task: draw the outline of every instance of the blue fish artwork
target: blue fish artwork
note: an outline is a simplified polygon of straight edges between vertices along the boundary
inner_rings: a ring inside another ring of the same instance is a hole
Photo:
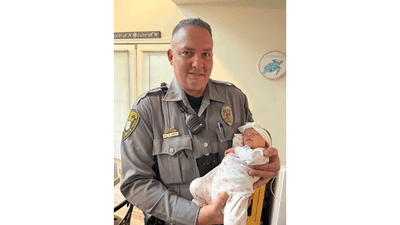
[[[276,71],[277,71],[276,76],[277,76],[281,68],[280,66],[283,62],[284,61],[279,61],[275,59],[273,59],[271,63],[267,64],[264,68],[263,74],[268,73],[266,72],[270,73]]]

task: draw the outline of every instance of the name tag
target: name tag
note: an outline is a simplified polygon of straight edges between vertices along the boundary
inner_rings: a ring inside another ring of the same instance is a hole
[[[179,132],[172,132],[174,133],[163,134],[163,135],[164,140],[166,138],[177,136],[179,136]]]

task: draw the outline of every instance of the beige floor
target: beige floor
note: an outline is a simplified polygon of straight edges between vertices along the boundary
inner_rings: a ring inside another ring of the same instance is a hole
[[[143,218],[144,218],[143,214],[138,208],[134,207],[131,218],[131,225],[144,225]],[[114,187],[114,206],[118,205],[121,202],[125,199],[122,195],[119,190],[120,185],[118,185]],[[116,215],[120,217],[121,218],[123,218],[128,210],[128,207],[124,206],[124,207],[117,211],[114,215]]]

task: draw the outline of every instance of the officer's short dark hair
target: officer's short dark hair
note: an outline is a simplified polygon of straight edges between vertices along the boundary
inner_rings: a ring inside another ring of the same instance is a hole
[[[172,38],[183,26],[190,25],[196,25],[207,29],[212,37],[211,26],[206,22],[199,18],[189,18],[187,19],[181,20],[175,27],[172,33]]]

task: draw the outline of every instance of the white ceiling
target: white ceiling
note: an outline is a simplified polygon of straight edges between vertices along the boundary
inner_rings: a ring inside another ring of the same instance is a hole
[[[286,10],[286,0],[171,0],[177,5],[201,5],[222,6],[226,6],[247,7],[269,8],[281,9]]]

